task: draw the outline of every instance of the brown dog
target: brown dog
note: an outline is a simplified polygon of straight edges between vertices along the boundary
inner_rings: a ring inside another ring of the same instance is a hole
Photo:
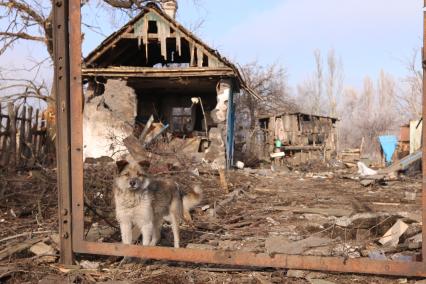
[[[174,237],[174,247],[178,249],[180,240],[179,235],[179,223],[183,217],[187,220],[191,220],[189,210],[200,203],[202,196],[202,191],[200,187],[196,186],[189,192],[184,192],[179,188],[177,184],[169,180],[155,179],[148,176],[145,172],[142,163],[123,161],[117,162],[118,174],[114,181],[114,193],[116,209],[116,217],[120,224],[122,240],[124,244],[132,244],[132,225],[136,225],[141,230],[144,246],[154,246],[159,242],[163,220],[168,220],[171,224]]]

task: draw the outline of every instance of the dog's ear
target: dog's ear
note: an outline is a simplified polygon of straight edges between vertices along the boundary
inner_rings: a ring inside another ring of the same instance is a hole
[[[150,162],[146,160],[142,161],[138,162],[138,163],[142,168],[146,170],[149,169],[150,165]]]
[[[121,160],[116,162],[118,173],[121,173],[124,169],[129,163],[129,162],[125,160]]]

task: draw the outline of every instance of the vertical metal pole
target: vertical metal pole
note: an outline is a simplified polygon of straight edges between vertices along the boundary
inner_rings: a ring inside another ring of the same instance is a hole
[[[423,240],[426,240],[426,189],[426,130],[425,124],[426,120],[426,60],[426,48],[425,50],[426,44],[426,11],[425,8],[423,12],[424,20],[423,41],[422,56],[423,78],[423,92],[422,115],[423,120],[422,125],[422,136],[423,134],[422,141],[422,222],[423,226],[422,235]],[[426,263],[426,245],[424,241],[422,243],[422,259],[423,263]],[[426,6],[426,0],[424,2],[424,9]]]
[[[53,16],[54,65],[54,90],[56,98],[56,141],[57,163],[58,187],[59,226],[60,242],[60,261],[64,264],[73,264],[72,234],[71,233],[72,224],[71,215],[71,168],[70,145],[70,80],[69,52],[68,23],[68,0],[56,0],[52,2]]]
[[[81,43],[81,0],[70,0],[69,7],[70,12],[69,17],[70,23],[69,27],[70,51],[70,91],[71,97],[70,101],[71,115],[71,127],[72,131],[71,140],[71,175],[72,179],[71,183],[72,187],[72,224],[73,248],[75,249],[83,240],[84,233],[83,194],[83,118],[83,99],[81,69],[82,60]]]

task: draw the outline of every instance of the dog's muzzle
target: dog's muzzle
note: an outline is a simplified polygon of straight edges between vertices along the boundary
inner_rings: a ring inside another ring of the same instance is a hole
[[[133,191],[137,190],[138,189],[139,189],[141,182],[140,180],[136,178],[133,178],[129,180],[129,189]]]

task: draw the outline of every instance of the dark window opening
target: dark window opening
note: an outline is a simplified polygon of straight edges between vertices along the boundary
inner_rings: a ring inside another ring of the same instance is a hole
[[[191,67],[195,67],[198,66],[198,59],[197,52],[198,54],[197,50],[198,51],[196,47],[195,46],[193,55],[194,57],[193,61],[193,65],[191,65]]]
[[[302,115],[302,121],[311,121],[311,117],[307,115]]]
[[[158,32],[157,22],[155,21],[148,21],[148,33],[155,34],[159,33]]]
[[[261,119],[259,120],[260,128],[265,130],[268,129],[269,125],[269,119],[267,118],[265,119]]]
[[[207,55],[203,54],[203,62],[202,66],[204,67],[208,67],[209,66],[209,62],[208,59],[209,59]]]

